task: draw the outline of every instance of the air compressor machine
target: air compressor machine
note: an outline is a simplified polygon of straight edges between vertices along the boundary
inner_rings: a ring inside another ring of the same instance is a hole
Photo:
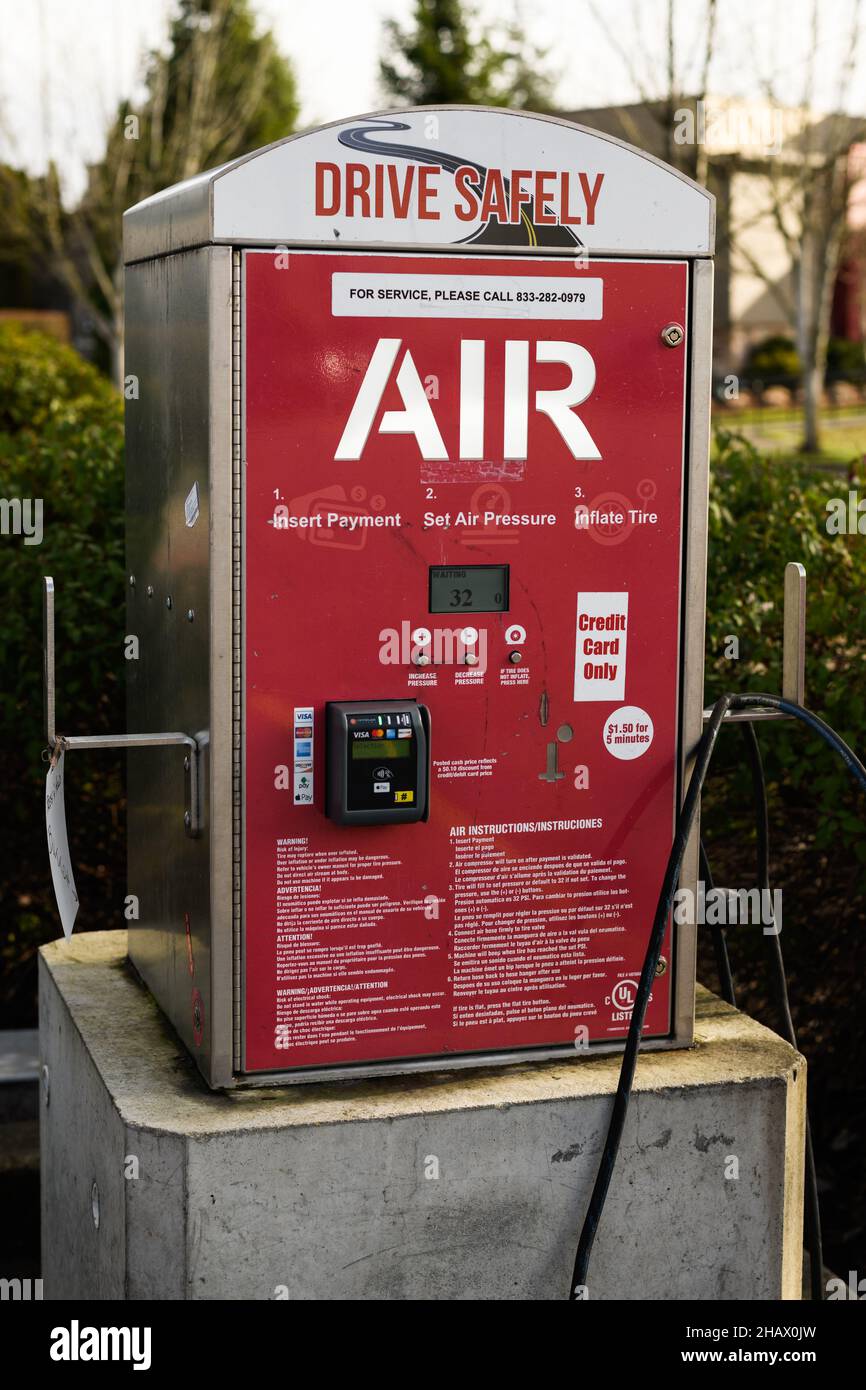
[[[714,202],[704,189],[637,149],[561,120],[488,109],[444,107],[355,118],[290,138],[153,196],[126,213],[128,631],[140,640],[129,670],[129,730],[184,729],[190,744],[129,751],[129,890],[140,906],[130,931],[130,957],[212,1086],[309,1080],[587,1054],[622,1046],[692,748],[701,733]],[[645,1023],[646,1047],[688,1046],[693,1030],[695,927],[671,922]],[[686,858],[683,886],[696,883],[696,842]]]

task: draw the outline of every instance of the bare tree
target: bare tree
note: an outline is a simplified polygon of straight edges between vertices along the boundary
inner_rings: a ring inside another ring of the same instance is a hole
[[[29,198],[0,194],[5,230],[14,239],[27,239],[34,254],[44,258],[75,302],[85,308],[96,333],[109,349],[113,380],[123,383],[123,273],[121,247],[121,220],[125,208],[162,189],[292,131],[298,110],[294,75],[269,34],[258,34],[247,0],[182,0],[171,28],[169,52],[150,54],[144,77],[144,96],[141,103],[123,102],[107,130],[104,156],[88,168],[85,192],[72,208],[67,208],[58,167],[52,162],[45,177],[28,181]],[[5,171],[10,189],[17,176]]]
[[[819,116],[815,110],[816,61],[820,46],[820,0],[812,0],[809,52],[805,65],[799,110],[787,112],[790,130],[783,142],[751,172],[764,189],[748,217],[731,228],[730,235],[738,257],[771,293],[791,325],[800,362],[803,409],[802,450],[813,454],[820,450],[820,414],[835,289],[846,239],[851,191],[857,175],[851,148],[866,137],[866,120],[846,114],[862,36],[862,0],[852,0],[843,39],[844,53],[839,69],[833,115]],[[760,220],[774,227],[791,267],[789,288],[754,255],[748,253],[746,233]],[[761,84],[766,100],[780,113],[784,110],[771,80],[763,79]]]
[[[607,27],[596,0],[589,0],[590,9],[622,60],[641,101],[641,110],[620,108],[618,113],[625,138],[654,151],[704,184],[713,185],[713,166],[745,171],[760,195],[720,227],[720,239],[734,260],[762,283],[791,327],[800,360],[804,408],[803,449],[816,453],[820,446],[820,410],[835,287],[845,245],[851,190],[856,177],[851,147],[866,138],[866,121],[847,115],[862,37],[862,0],[852,0],[840,41],[845,46],[838,69],[833,115],[819,117],[814,110],[822,8],[818,0],[811,0],[809,47],[798,108],[784,108],[771,80],[756,75],[756,88],[787,128],[785,139],[756,158],[743,150],[721,157],[701,139],[678,141],[675,132],[680,108],[700,110],[706,99],[716,42],[717,4],[707,0],[699,28],[704,51],[699,65],[685,62],[677,48],[677,0],[667,0],[664,52],[647,71],[646,56],[651,51],[642,39],[637,8],[630,42],[622,40]],[[789,283],[748,244],[757,227],[772,226],[785,251],[791,271]],[[683,73],[698,68],[697,89],[685,95]],[[665,73],[661,91],[657,75]]]
[[[685,102],[693,114],[699,112],[706,102],[717,39],[718,0],[704,0],[700,11],[692,4],[689,12],[696,26],[696,52],[685,56],[678,35],[678,17],[681,12],[676,0],[666,0],[663,59],[656,62],[652,45],[645,39],[642,26],[643,11],[638,0],[633,0],[631,22],[627,30],[632,36],[631,41],[622,40],[610,24],[598,0],[589,0],[589,9],[600,31],[620,59],[637,94],[642,110],[640,114],[623,105],[615,110],[620,135],[635,145],[646,148],[703,184],[707,182],[708,170],[705,144],[696,138],[678,139],[678,121]]]
[[[842,113],[848,99],[861,37],[862,0],[852,3],[847,50],[840,74],[836,114],[826,122],[808,122],[799,183],[799,236],[795,251],[797,298],[796,341],[802,366],[804,406],[803,450],[816,453],[820,447],[819,412],[826,367],[834,288],[837,280],[846,233],[852,182],[851,146],[866,137],[866,121],[853,121]],[[814,55],[817,44],[818,0],[813,0],[813,44],[807,79],[810,97],[813,78]]]

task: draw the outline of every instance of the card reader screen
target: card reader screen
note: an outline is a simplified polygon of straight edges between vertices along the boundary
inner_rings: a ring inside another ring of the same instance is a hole
[[[376,739],[374,740],[353,740],[351,748],[351,755],[353,759],[362,759],[384,761],[409,757],[412,748],[411,739],[392,740]]]

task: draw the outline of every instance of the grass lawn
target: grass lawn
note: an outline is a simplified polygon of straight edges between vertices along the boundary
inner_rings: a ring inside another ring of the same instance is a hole
[[[713,417],[714,427],[741,434],[763,452],[782,458],[795,458],[827,471],[844,473],[852,461],[861,462],[866,454],[866,405],[839,407],[826,407],[821,414],[821,453],[805,455],[800,448],[802,433],[802,411],[795,408],[770,407],[739,411],[715,411]],[[866,473],[866,465],[860,472]]]

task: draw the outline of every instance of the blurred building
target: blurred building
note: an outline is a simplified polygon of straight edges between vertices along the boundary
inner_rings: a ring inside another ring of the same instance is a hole
[[[849,230],[833,296],[832,335],[855,342],[864,341],[864,291],[863,258],[866,248],[866,146],[856,142],[863,137],[863,123],[847,116],[820,116],[762,101],[680,98],[670,100],[565,112],[566,118],[637,145],[707,185],[717,198],[717,237],[714,350],[717,375],[741,371],[749,346],[774,335],[794,338],[797,306],[795,267],[799,230],[794,198],[808,177],[818,179],[834,154],[847,161],[852,184],[848,217]]]
[[[35,234],[34,221],[40,215],[38,200],[33,196],[39,182],[21,171],[0,163],[0,321],[13,321],[71,344],[85,357],[95,361],[98,353],[98,345],[91,319],[85,307],[78,303],[54,267],[52,257],[45,254],[43,240]]]

